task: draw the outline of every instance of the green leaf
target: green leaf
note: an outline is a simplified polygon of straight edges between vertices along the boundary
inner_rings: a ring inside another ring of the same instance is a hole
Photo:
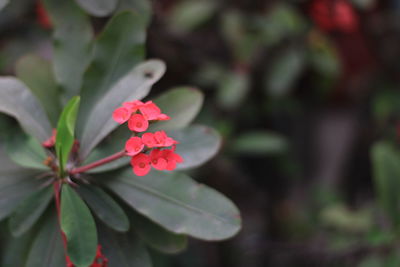
[[[194,30],[210,19],[214,15],[217,10],[218,5],[216,1],[209,1],[201,0],[203,1],[195,0],[190,0],[188,1],[182,1],[175,4],[173,8],[169,17],[169,23],[174,30],[180,32],[185,33]]]
[[[19,204],[23,200],[28,196],[39,189],[41,184],[45,182],[34,178],[39,174],[37,171],[29,170],[13,170],[7,171],[1,168],[0,179],[0,221],[11,214]]]
[[[200,239],[209,240],[221,240],[231,237],[237,233],[241,226],[240,214],[238,210],[231,201],[216,191],[204,185],[198,184],[189,177],[183,174],[167,172],[152,171],[144,178],[133,175],[131,169],[128,169],[119,173],[104,175],[105,178],[111,175],[110,179],[105,180],[105,184],[130,206],[153,221],[158,223],[170,231],[179,234],[186,234]]]
[[[107,258],[110,267],[150,267],[152,266],[150,257],[145,247],[135,234],[131,231],[127,233],[118,233],[110,230],[110,229],[99,224],[99,240],[102,245],[102,251]]]
[[[290,48],[285,51],[276,58],[268,75],[266,75],[265,86],[266,92],[270,95],[276,97],[281,97],[286,95],[290,92],[300,75],[304,68],[305,64],[305,58],[302,52],[298,49]]]
[[[32,230],[17,238],[13,237],[9,231],[3,231],[7,233],[0,236],[2,243],[0,253],[0,266],[10,267],[19,266],[26,266],[24,265],[29,254],[30,249],[35,237],[37,233],[37,229],[32,229]],[[0,229],[7,229],[5,223]]]
[[[78,138],[81,142],[81,158],[84,159],[90,152],[92,148],[106,136],[109,132],[100,132],[101,128],[105,125],[111,132],[117,125],[107,125],[106,122],[111,120],[113,110],[116,108],[129,97],[144,97],[146,94],[140,91],[146,91],[147,87],[154,83],[160,70],[160,63],[146,63],[142,65],[136,70],[132,69],[144,58],[144,48],[146,24],[142,17],[131,11],[124,11],[113,17],[109,22],[94,44],[94,53],[92,62],[85,73],[83,85],[81,93],[82,99],[82,103],[78,118],[77,127],[77,134]],[[141,82],[135,83],[132,85],[127,82],[133,81],[131,77],[124,79],[131,72],[136,72],[131,76],[140,77]],[[155,75],[144,75],[142,71],[148,71]]]
[[[136,11],[136,13],[143,17],[146,22],[146,24],[149,24],[151,19],[152,13],[152,5],[150,1],[151,0],[119,0],[119,2],[117,8],[118,11],[121,11],[129,9]]]
[[[15,211],[11,216],[9,222],[10,230],[13,236],[19,236],[23,234],[33,226],[37,221],[43,213],[49,204],[51,199],[53,195],[51,185],[34,193],[22,201],[18,206]]]
[[[241,154],[254,155],[263,155],[280,154],[286,152],[288,148],[288,144],[286,139],[282,136],[278,134],[272,132],[266,131],[259,131],[255,132],[249,132],[239,136],[233,141],[230,148],[233,152]]]
[[[74,137],[76,117],[77,117],[80,101],[80,96],[75,96],[77,97],[72,98],[65,107],[60,117],[57,128],[56,142],[55,147],[57,156],[59,160],[60,173],[63,174],[65,166],[68,161],[70,153],[74,143],[75,137]]]
[[[184,87],[180,87],[171,90],[165,93],[153,101],[158,105],[162,111],[164,113],[171,117],[171,119],[167,121],[158,122],[154,124],[149,127],[149,131],[164,130],[171,130],[180,129],[185,127],[191,123],[201,109],[204,99],[203,93],[199,90],[194,88]]]
[[[16,75],[21,81],[25,83],[40,102],[44,108],[53,126],[56,124],[61,111],[60,108],[60,104],[59,91],[56,83],[54,79],[50,63],[37,55],[31,54],[21,58],[16,65]]]
[[[112,112],[124,102],[143,98],[148,94],[153,84],[161,78],[165,71],[165,64],[158,60],[148,60],[134,68],[132,71],[120,79],[103,97],[99,97],[97,102],[93,104],[92,108],[85,124],[77,125],[81,127],[81,147],[80,151],[82,160],[83,158],[84,160],[94,147],[109,134],[120,125],[112,119]],[[82,108],[85,107],[83,99],[82,101]],[[78,123],[82,123],[84,121],[79,119]],[[84,115],[83,110],[80,114]]]
[[[85,11],[94,16],[101,17],[107,16],[111,14],[115,9],[117,5],[118,1],[116,0],[76,0],[76,1]]]
[[[200,125],[193,125],[195,126],[190,126],[181,130],[168,131],[168,136],[172,137],[180,143],[176,147],[176,152],[184,158],[184,162],[177,165],[177,169],[182,169],[193,168],[199,166],[203,164],[210,159],[215,156],[221,146],[222,141],[220,136],[217,131],[209,127]]]
[[[43,149],[41,145],[37,140],[32,137],[25,134],[19,129],[14,129],[8,133],[8,137],[5,144],[6,151],[8,155],[14,162],[23,167],[44,170],[49,170],[49,168],[43,163],[47,156]]]
[[[153,222],[145,217],[134,211],[131,211],[129,215],[131,219],[131,223],[133,228],[141,239],[145,241],[148,245],[155,249],[164,253],[177,253],[183,250],[187,247],[187,238],[185,235],[175,234],[165,229],[159,225]]]
[[[0,0],[0,10],[4,8],[6,5],[7,7],[7,5],[9,2],[9,0]]]
[[[249,90],[249,78],[247,73],[239,72],[227,72],[224,76],[220,81],[217,95],[217,99],[218,103],[222,108],[228,109],[233,109],[238,107],[242,103],[246,96]]]
[[[78,188],[78,192],[101,221],[116,231],[125,232],[129,230],[129,220],[122,208],[118,204],[117,202],[99,187],[83,185]]]
[[[74,1],[43,0],[49,14],[54,28],[53,39],[53,65],[55,77],[57,81],[61,86],[63,90],[64,99],[68,100],[79,93],[81,87],[84,70],[86,70],[91,58],[93,32],[89,18],[77,5]]]
[[[39,142],[43,142],[50,137],[52,130],[51,126],[44,110],[30,90],[21,82],[19,80],[12,77],[0,77],[0,111],[9,115],[17,119],[22,128],[30,135],[34,136]]]
[[[67,240],[68,254],[72,262],[79,267],[85,267],[91,264],[95,257],[98,243],[97,238],[96,225],[88,207],[86,205],[76,192],[68,185],[63,185],[61,197],[61,227],[66,236]]]
[[[51,215],[47,216],[41,226],[41,228],[35,238],[28,256],[26,264],[23,266],[30,267],[52,267],[65,266],[65,256],[61,233],[59,227],[56,213],[53,209]]]
[[[373,177],[380,204],[382,208],[387,214],[390,217],[395,228],[399,229],[400,225],[400,198],[398,193],[398,189],[400,186],[400,154],[391,144],[384,142],[377,142],[372,148],[371,155],[373,166]]]

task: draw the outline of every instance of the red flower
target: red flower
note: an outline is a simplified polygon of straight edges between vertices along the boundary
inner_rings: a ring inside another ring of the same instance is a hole
[[[150,162],[150,157],[147,155],[143,153],[141,153],[131,158],[131,164],[133,168],[133,172],[138,176],[144,176],[149,173],[151,169]]]
[[[167,160],[167,164],[166,169],[167,170],[171,171],[175,169],[177,163],[181,163],[183,162],[183,158],[178,154],[174,152],[175,150],[175,148],[171,149],[167,149],[162,151],[163,157]]]
[[[126,143],[125,147],[126,153],[126,154],[130,156],[134,156],[138,154],[143,150],[144,146],[144,145],[141,138],[139,137],[131,137]]]
[[[158,170],[165,170],[167,167],[167,159],[163,157],[164,155],[161,150],[157,149],[153,149],[150,154],[151,163],[152,167],[153,167]]]
[[[47,29],[51,28],[52,26],[52,24],[46,10],[45,9],[43,5],[42,1],[37,1],[36,5],[36,9],[37,21],[41,26]]]
[[[143,132],[147,130],[149,125],[149,123],[143,115],[139,114],[135,114],[131,116],[128,122],[128,126],[131,131],[139,132]]]
[[[156,170],[173,170],[176,168],[176,164],[183,162],[182,157],[174,152],[175,148],[162,150],[158,149],[154,149],[148,154],[142,153],[145,145],[149,148],[161,148],[173,146],[179,143],[172,138],[167,136],[166,132],[161,130],[154,133],[145,133],[140,137],[136,136],[129,139],[125,144],[125,151],[126,155],[131,156],[131,163],[134,173],[138,176],[144,176],[148,174],[153,166]],[[122,124],[128,121],[128,127],[131,131],[138,132],[143,132],[147,130],[149,126],[149,121],[166,120],[170,119],[170,117],[162,113],[159,107],[151,101],[148,101],[144,103],[138,100],[126,102],[114,111],[112,116],[115,121]]]
[[[146,133],[142,135],[142,141],[146,146],[150,148],[155,147],[166,147],[171,146],[179,143],[170,137],[169,138],[165,132],[166,131],[158,131],[154,133]]]
[[[343,32],[354,32],[358,27],[358,17],[356,13],[350,3],[346,0],[314,0],[311,5],[311,15],[316,24],[323,30],[328,31],[333,31],[335,30]]]
[[[120,124],[122,124],[126,122],[130,118],[131,114],[131,113],[128,108],[122,107],[118,107],[113,113],[113,119]]]
[[[147,120],[167,120],[171,118],[165,114],[162,114],[160,109],[156,104],[151,101],[148,101],[142,105],[139,109],[140,111]]]

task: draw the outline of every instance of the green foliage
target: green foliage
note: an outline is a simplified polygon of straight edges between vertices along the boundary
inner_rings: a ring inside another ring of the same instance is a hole
[[[73,147],[75,138],[75,124],[80,102],[80,97],[78,96],[71,99],[65,107],[60,117],[57,128],[56,143],[55,142],[56,153],[59,160],[60,173],[62,177],[64,174],[65,167],[69,159],[70,152]]]
[[[5,148],[9,158],[19,165],[23,167],[44,170],[49,169],[43,163],[46,157],[46,154],[43,149],[41,145],[37,140],[21,131],[20,129],[8,129],[7,132],[8,132],[6,140]]]
[[[59,89],[54,79],[50,63],[36,55],[33,54],[25,56],[18,61],[16,65],[16,76],[29,87],[32,92],[38,99],[45,110],[53,126],[57,124],[57,121],[61,111],[60,106],[60,102]]]
[[[204,240],[222,240],[231,237],[237,233],[241,226],[239,212],[235,206],[225,197],[216,191],[206,186],[197,183],[187,176],[183,174],[154,171],[147,175],[145,180],[141,177],[132,176],[131,170],[127,170],[116,173],[104,174],[104,183],[130,206],[142,214],[147,216],[152,220],[162,225],[167,229],[177,234],[186,234]],[[113,179],[106,179],[109,177]]]
[[[117,5],[118,1],[116,0],[76,0],[77,3],[86,11],[91,15],[101,17],[109,15],[113,12]]]
[[[131,158],[126,157],[86,172],[73,173],[76,169],[122,150],[131,133],[119,127],[112,117],[113,110],[127,101],[140,100],[148,95],[152,86],[165,74],[166,68],[162,61],[154,59],[144,61],[145,39],[151,11],[149,0],[106,1],[102,0],[60,2],[53,0],[44,0],[54,28],[53,39],[53,64],[31,53],[18,61],[16,72],[21,81],[11,77],[0,77],[0,112],[15,118],[23,129],[13,127],[0,117],[1,141],[6,141],[6,145],[0,144],[0,220],[9,217],[4,246],[0,250],[0,266],[55,267],[66,265],[61,231],[65,233],[68,256],[76,267],[86,267],[92,264],[99,244],[111,267],[152,266],[146,245],[163,253],[178,253],[187,247],[188,235],[206,240],[223,240],[231,237],[239,231],[241,224],[239,211],[230,200],[211,188],[197,183],[185,174],[154,171],[144,179],[136,176],[126,166]],[[200,90],[189,87],[179,87],[166,92],[153,101],[172,119],[152,124],[149,131],[164,130],[181,143],[175,149],[185,160],[177,169],[186,169],[199,166],[215,156],[222,143],[220,134],[210,127],[199,125],[190,126],[202,107],[204,96]],[[83,9],[91,15],[101,17],[113,15],[95,40],[90,19]],[[204,19],[187,17],[182,20],[193,19],[187,29],[195,28],[212,15],[205,11],[215,12],[217,5],[210,2],[203,12]],[[44,147],[40,144],[50,138],[55,124],[57,133],[54,147]],[[227,87],[241,81],[233,75],[228,78]],[[240,96],[245,94],[238,92],[229,105],[238,105]],[[55,195],[56,207],[50,204]],[[58,184],[62,185],[61,192],[56,191]],[[58,203],[57,193],[61,194],[61,202]],[[56,216],[60,212],[59,224]]]
[[[145,30],[146,24],[141,17],[130,11],[124,11],[114,16],[109,22],[104,30],[94,44],[94,52],[92,61],[84,75],[81,96],[82,103],[78,118],[77,127],[77,136],[81,142],[81,157],[85,158],[96,144],[93,140],[101,141],[108,133],[100,133],[98,128],[104,126],[106,121],[111,121],[110,111],[131,95],[125,91],[125,93],[109,96],[110,89],[122,78],[130,72],[144,57],[144,52]],[[107,105],[107,109],[100,107],[105,100],[112,101]],[[120,96],[116,99],[110,98],[115,95]],[[152,77],[150,80],[155,82],[156,78]]]
[[[201,109],[204,99],[204,95],[198,89],[186,87],[178,87],[170,90],[164,94],[155,99],[154,101],[160,108],[164,113],[171,117],[171,119],[166,121],[159,122],[149,127],[149,131],[164,130],[168,130],[181,129],[189,125],[193,120]]]
[[[89,209],[76,192],[68,185],[62,185],[61,202],[61,230],[65,233],[67,241],[68,253],[72,262],[78,267],[84,267],[90,265],[93,261],[95,257],[97,248],[97,232],[95,223]]]
[[[54,26],[53,41],[54,52],[53,61],[53,68],[55,77],[58,83],[62,88],[63,100],[68,100],[74,96],[79,94],[82,82],[83,74],[87,67],[91,59],[91,55],[93,31],[91,27],[89,17],[78,7],[74,1],[43,0]]]
[[[99,219],[105,224],[116,231],[125,232],[129,230],[129,220],[125,213],[119,205],[106,193],[99,187],[82,185],[78,188],[78,192],[87,203],[92,210]]]
[[[36,98],[26,86],[20,81],[11,77],[0,77],[0,111],[9,115],[17,119],[22,128],[30,135],[36,138],[40,142],[45,141],[49,136],[52,129],[44,110]]]
[[[399,195],[397,190],[400,185],[400,153],[394,148],[392,144],[385,142],[379,142],[372,147],[371,154],[371,158],[373,163],[374,179],[375,186],[379,199],[382,208],[390,218],[393,226],[397,230],[399,230],[400,224],[400,219],[399,206],[400,202]]]
[[[10,230],[13,235],[17,237],[29,230],[37,221],[43,213],[49,204],[53,196],[52,188],[48,186],[34,193],[22,201],[18,206],[15,211],[11,216],[9,222]]]
[[[287,151],[288,147],[287,140],[282,136],[278,134],[271,132],[265,131],[263,132],[249,132],[239,136],[235,139],[231,147],[231,150],[236,153],[242,154],[253,155],[262,155],[281,154]]]

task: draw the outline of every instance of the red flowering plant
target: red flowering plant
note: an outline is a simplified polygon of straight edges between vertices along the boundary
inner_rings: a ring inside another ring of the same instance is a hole
[[[203,96],[200,90],[187,87],[174,88],[151,100],[142,101],[149,93],[153,84],[161,78],[165,71],[165,64],[159,60],[144,60],[145,33],[148,22],[147,8],[137,12],[137,6],[126,4],[118,9],[95,39],[87,12],[95,16],[109,16],[117,6],[97,8],[86,1],[68,1],[44,0],[44,8],[50,18],[54,33],[53,59],[51,63],[35,55],[28,55],[19,60],[16,67],[16,77],[0,77],[0,111],[12,118],[0,145],[0,220],[8,224],[9,231],[1,241],[0,266],[88,267],[152,266],[147,246],[165,253],[177,253],[186,247],[188,236],[210,241],[223,240],[236,234],[241,226],[239,211],[230,200],[211,188],[200,184],[180,171],[199,166],[213,157],[217,152],[221,142],[219,134],[212,128],[200,125],[190,125],[201,108]]]

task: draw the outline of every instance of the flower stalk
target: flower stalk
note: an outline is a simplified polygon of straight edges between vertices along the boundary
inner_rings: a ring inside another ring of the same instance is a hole
[[[122,150],[112,155],[94,162],[87,165],[76,168],[73,169],[68,172],[72,175],[82,173],[92,169],[106,164],[116,160],[125,156],[126,156],[126,154],[125,150]]]

